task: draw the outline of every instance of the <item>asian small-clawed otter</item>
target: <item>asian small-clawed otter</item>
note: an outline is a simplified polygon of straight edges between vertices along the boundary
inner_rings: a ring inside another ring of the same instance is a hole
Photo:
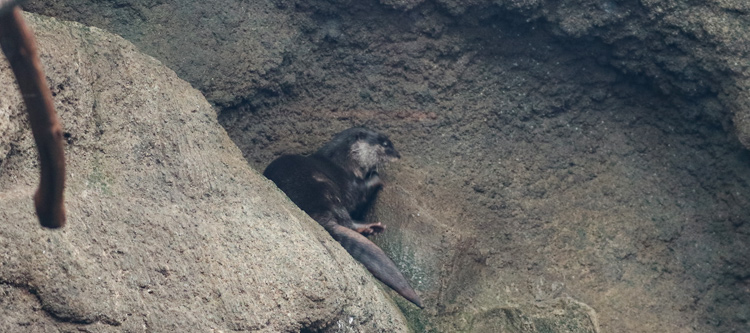
[[[374,276],[417,306],[423,308],[420,298],[394,264],[380,248],[364,236],[384,231],[385,226],[380,223],[363,223],[354,219],[370,205],[383,184],[378,174],[378,166],[399,159],[400,155],[386,135],[361,127],[356,127],[341,132],[311,156],[293,155],[285,155],[278,158],[268,165],[263,174],[272,181],[299,207],[320,224],[357,260],[365,266]]]

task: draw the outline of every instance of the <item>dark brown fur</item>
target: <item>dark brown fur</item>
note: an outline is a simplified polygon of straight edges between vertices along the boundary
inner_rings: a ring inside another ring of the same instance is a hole
[[[293,155],[282,156],[272,162],[264,171],[264,175],[271,180],[297,205],[326,229],[354,258],[360,262],[377,278],[408,300],[422,308],[421,300],[394,264],[379,247],[363,236],[383,231],[385,227],[379,223],[364,223],[355,221],[352,216],[367,209],[374,199],[382,184],[377,172],[377,166],[399,158],[399,154],[385,135],[363,128],[351,128],[336,135],[332,140],[311,156]]]

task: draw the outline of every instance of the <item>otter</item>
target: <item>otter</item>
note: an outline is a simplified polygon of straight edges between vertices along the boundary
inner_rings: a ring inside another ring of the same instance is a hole
[[[375,223],[365,223],[360,220],[384,185],[378,174],[378,166],[400,159],[400,155],[386,135],[361,127],[354,127],[339,133],[330,141],[310,156],[294,155],[284,155],[276,159],[267,166],[263,175],[272,181],[300,208],[315,220],[358,261],[364,265],[375,277],[397,292],[406,299],[423,309],[421,300],[393,262],[376,244],[369,240],[366,236],[384,231],[385,226],[379,222]]]

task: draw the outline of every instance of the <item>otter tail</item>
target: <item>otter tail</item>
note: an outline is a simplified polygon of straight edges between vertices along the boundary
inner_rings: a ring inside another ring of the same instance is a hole
[[[375,244],[364,236],[353,230],[337,224],[331,224],[327,229],[333,238],[341,244],[355,259],[361,263],[378,279],[397,292],[406,299],[416,305],[420,308],[424,308],[419,297],[400,272],[392,260]]]

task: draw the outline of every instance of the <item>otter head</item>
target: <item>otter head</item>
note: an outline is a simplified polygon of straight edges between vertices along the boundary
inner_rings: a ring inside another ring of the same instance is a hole
[[[363,179],[378,167],[386,163],[398,160],[400,155],[386,135],[377,132],[363,127],[355,127],[344,131],[338,134],[327,144],[319,150],[317,154],[321,154],[354,173],[359,178]]]
[[[386,135],[367,130],[359,133],[356,140],[352,144],[350,149],[352,158],[358,164],[360,168],[367,172],[371,171],[375,168],[388,162],[392,162],[399,159],[400,155]]]

